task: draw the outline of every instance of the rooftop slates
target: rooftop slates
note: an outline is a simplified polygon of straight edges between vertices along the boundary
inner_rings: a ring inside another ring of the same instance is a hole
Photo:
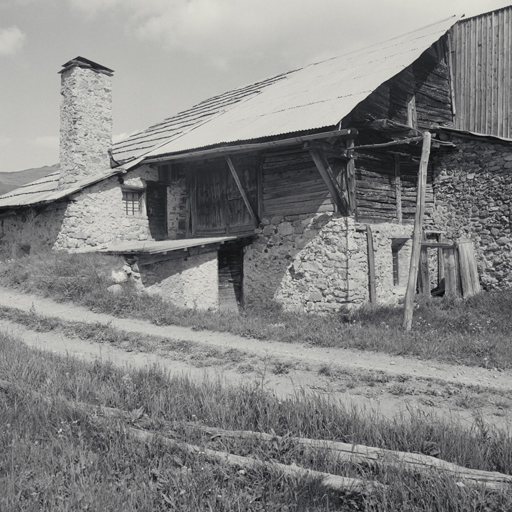
[[[334,126],[380,85],[412,63],[457,21],[456,16],[421,29],[380,44],[315,64],[219,95],[203,102],[114,146],[114,158],[122,160],[148,151],[148,144],[154,143],[155,149],[146,155],[151,157],[212,146]],[[167,136],[171,140],[166,144],[160,144]],[[182,132],[176,137],[177,130]]]

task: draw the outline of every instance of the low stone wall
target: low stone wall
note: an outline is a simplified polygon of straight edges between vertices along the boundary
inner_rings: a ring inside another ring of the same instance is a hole
[[[246,249],[244,261],[244,284],[246,304],[267,303],[273,299],[289,310],[323,313],[348,309],[362,305],[369,300],[369,290],[366,226],[357,226],[352,218],[342,217],[333,212],[314,215],[275,217],[263,220],[254,243]],[[374,243],[377,297],[380,303],[395,303],[405,295],[405,278],[398,286],[393,283],[393,269],[392,240],[396,238],[410,238],[413,226],[386,223],[372,225]],[[399,254],[402,274],[408,270],[411,243],[404,244]]]
[[[435,208],[433,219],[437,228],[446,231],[446,238],[451,240],[466,239],[473,241],[475,246],[481,283],[484,289],[502,289],[512,287],[512,234],[511,230],[512,212],[512,143],[493,141],[480,137],[468,138],[455,135],[450,135],[453,142],[457,145],[457,149],[434,157],[434,180]]]

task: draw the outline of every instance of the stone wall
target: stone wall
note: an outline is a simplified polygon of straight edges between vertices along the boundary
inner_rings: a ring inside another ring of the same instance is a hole
[[[6,217],[0,221],[0,258],[12,258],[18,254],[45,249],[70,250],[89,250],[101,248],[107,244],[123,241],[143,241],[152,239],[148,216],[144,208],[140,214],[132,216],[126,214],[123,207],[122,194],[122,185],[134,189],[144,189],[148,181],[158,181],[158,171],[146,165],[130,171],[123,179],[123,185],[117,176],[109,178],[74,195],[69,202],[54,203],[47,208],[33,208],[25,210],[17,216]],[[179,222],[181,212],[179,204],[174,215],[178,221],[169,227],[168,238],[178,238],[182,232],[183,221]]]
[[[486,290],[509,288],[512,284],[512,235],[511,231],[512,209],[512,144],[503,141],[495,141],[482,137],[469,138],[451,134],[452,141],[457,145],[457,149],[434,156],[434,180],[435,208],[433,219],[436,227],[446,231],[446,238],[454,240],[461,239],[473,240],[475,246],[481,283]]]
[[[60,137],[60,179],[59,186],[63,188],[84,178],[110,169],[110,162],[108,152],[112,145],[112,96],[111,73],[74,65],[62,71],[61,80],[61,93],[62,97],[61,108]]]
[[[246,304],[267,303],[274,300],[290,310],[324,313],[353,308],[361,305],[369,300],[367,241],[365,226],[357,226],[352,218],[343,217],[330,212],[313,215],[279,216],[263,220],[254,243],[246,248],[244,259],[244,284]],[[386,223],[372,226],[374,242],[377,294],[379,303],[395,303],[405,295],[405,280],[396,287],[393,280],[392,239],[397,238],[410,238],[413,226]],[[400,251],[400,266],[408,268],[410,253],[410,241]]]
[[[67,204],[63,203],[56,203],[45,209],[28,209],[21,212],[17,215],[5,217],[0,219],[0,259],[6,259],[15,258],[30,254],[31,251],[38,252],[50,250],[54,247],[59,235],[67,209]]]
[[[112,177],[90,187],[76,195],[68,206],[59,235],[54,248],[66,250],[82,250],[96,248],[112,243],[123,241],[148,240],[152,239],[147,215],[144,207],[140,214],[132,216],[126,215],[123,208],[122,195],[122,189],[118,177]],[[143,166],[129,172],[123,179],[123,185],[128,187],[144,189],[146,181],[158,181],[158,172],[148,166]]]
[[[217,251],[207,253],[188,257],[188,258],[169,260],[139,267],[141,281],[147,293],[158,295],[167,301],[181,307],[197,309],[208,309],[217,310],[219,306],[219,292]]]

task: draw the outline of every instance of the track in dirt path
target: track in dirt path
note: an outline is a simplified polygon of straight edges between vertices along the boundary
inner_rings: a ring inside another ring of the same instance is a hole
[[[112,361],[115,365],[138,367],[157,365],[170,372],[185,374],[194,379],[221,378],[228,383],[258,383],[278,396],[285,397],[297,392],[313,392],[329,394],[348,406],[361,407],[391,417],[418,408],[434,416],[471,422],[475,414],[481,414],[489,423],[508,428],[512,423],[512,402],[507,396],[512,389],[512,373],[471,367],[455,366],[437,362],[343,349],[310,347],[279,342],[248,339],[227,333],[199,331],[177,326],[159,326],[139,320],[118,318],[93,312],[76,305],[59,303],[37,296],[23,294],[11,289],[0,288],[0,305],[67,321],[106,324],[120,330],[143,335],[190,342],[193,352],[186,357],[159,343],[147,352],[128,352],[122,348],[65,337],[60,332],[36,333],[16,324],[2,320],[2,330],[17,336],[31,346],[88,360],[100,359]],[[234,350],[241,352],[243,361],[235,363],[228,357],[219,357],[219,352],[227,354]],[[214,348],[218,357],[209,358],[208,354]]]

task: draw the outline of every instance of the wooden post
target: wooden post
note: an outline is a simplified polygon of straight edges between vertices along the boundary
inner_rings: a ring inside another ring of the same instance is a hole
[[[438,285],[439,287],[441,283],[445,276],[444,263],[443,252],[442,248],[438,248]],[[444,236],[441,232],[438,236],[438,242],[442,243],[446,240],[444,240]]]
[[[377,302],[376,289],[375,266],[374,253],[373,236],[371,228],[368,224],[366,228],[367,238],[368,267],[369,273],[369,287],[370,301],[373,306]]]
[[[416,208],[413,239],[408,282],[405,299],[404,316],[403,326],[406,331],[410,331],[412,326],[412,321],[417,279],[418,267],[420,256],[422,232],[422,226],[424,209],[427,172],[430,151],[431,135],[428,131],[423,134],[423,142],[421,160],[419,169]]]
[[[422,247],[420,251],[419,272],[418,279],[419,277],[419,293],[426,296],[430,296],[431,291],[430,288],[430,277],[428,255],[428,247]]]
[[[346,166],[347,188],[348,192],[349,210],[349,215],[357,215],[356,207],[357,209],[356,198],[356,179],[355,172],[354,149],[354,139],[349,139],[346,143],[347,154],[348,160]]]
[[[396,207],[396,211],[397,223],[402,224],[402,209],[401,186],[400,162],[399,155],[395,155],[395,164],[394,168],[395,172],[395,193]]]
[[[455,246],[452,248],[447,248],[443,249],[444,262],[445,276],[445,297],[451,296],[459,297],[458,288],[458,281],[456,269],[456,251]]]

